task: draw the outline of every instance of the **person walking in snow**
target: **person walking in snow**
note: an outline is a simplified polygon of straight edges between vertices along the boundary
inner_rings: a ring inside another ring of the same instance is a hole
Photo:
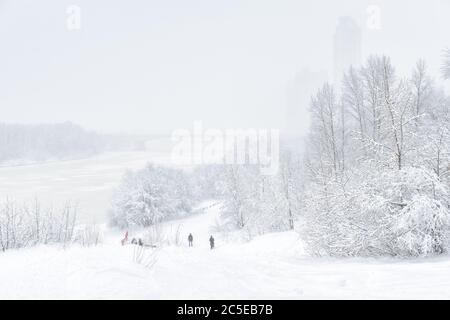
[[[214,241],[215,241],[212,235],[211,235],[209,239],[211,251],[214,247]]]
[[[190,247],[194,246],[193,245],[193,235],[190,233],[188,237],[189,248]]]

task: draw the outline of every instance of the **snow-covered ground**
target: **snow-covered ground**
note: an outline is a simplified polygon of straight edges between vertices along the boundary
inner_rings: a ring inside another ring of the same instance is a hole
[[[381,259],[320,259],[307,256],[296,233],[288,232],[264,235],[246,243],[216,232],[215,228],[220,206],[211,206],[206,212],[181,219],[168,222],[163,225],[164,234],[170,237],[180,228],[181,245],[166,246],[157,251],[157,262],[151,270],[133,261],[134,245],[120,246],[122,233],[106,230],[104,243],[96,247],[85,248],[74,246],[65,249],[55,246],[43,246],[0,253],[0,299],[28,298],[139,299],[212,299],[216,298],[235,299],[260,299],[361,298],[450,298],[450,257],[409,260]],[[0,168],[0,195],[31,201],[35,196],[45,204],[51,201],[55,205],[68,199],[79,201],[83,221],[104,222],[111,192],[127,169],[142,168],[148,161],[167,163],[167,153],[129,152],[105,154],[89,159]],[[210,251],[208,239],[212,233],[216,239],[216,249]],[[191,232],[194,236],[194,248],[187,247],[187,235]],[[129,236],[141,236],[138,232]]]
[[[10,251],[0,254],[0,299],[22,298],[105,299],[268,299],[357,298],[414,298],[435,299],[450,298],[450,259],[446,257],[431,259],[405,261],[389,259],[322,259],[307,257],[295,231],[265,235],[248,242],[227,242],[224,236],[214,233],[214,226],[220,206],[213,206],[204,213],[163,224],[167,234],[180,227],[183,243],[179,246],[171,245],[158,250],[156,263],[151,270],[133,261],[134,245],[120,246],[120,234],[113,232],[108,233],[104,244],[90,248],[72,247],[65,249],[54,247],[42,247]],[[217,248],[210,251],[208,240],[210,233],[215,235]],[[194,247],[189,248],[185,242],[189,231],[194,234]]]

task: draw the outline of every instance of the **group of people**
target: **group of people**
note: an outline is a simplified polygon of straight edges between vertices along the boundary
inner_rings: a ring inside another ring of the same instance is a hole
[[[193,236],[191,232],[188,237],[188,243],[189,247],[192,247],[193,245]],[[211,235],[209,239],[210,246],[211,250],[214,248],[214,244],[215,240],[213,236]]]
[[[131,244],[139,245],[140,246],[144,246],[144,243],[142,239],[140,238],[134,238],[131,240]],[[129,234],[128,231],[126,231],[124,237],[121,241],[122,246],[126,245],[127,244],[129,240],[128,238]]]
[[[140,246],[144,246],[144,243],[142,239],[140,238],[133,238],[131,242],[133,244],[139,245]],[[211,235],[209,239],[210,247],[211,250],[214,249],[215,241],[214,237]],[[124,237],[121,241],[122,246],[128,243],[128,232],[127,230]],[[192,247],[193,245],[193,236],[191,232],[188,237],[188,243],[189,247]]]

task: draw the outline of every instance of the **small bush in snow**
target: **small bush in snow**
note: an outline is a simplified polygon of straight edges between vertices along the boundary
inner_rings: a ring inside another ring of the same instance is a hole
[[[75,241],[85,247],[96,246],[101,243],[102,243],[103,239],[103,235],[100,226],[99,226],[95,224],[86,224],[88,225],[83,225],[77,228],[76,233]]]
[[[181,224],[174,228],[173,229],[172,225],[170,229],[165,229],[159,224],[155,224],[145,229],[143,236],[143,241],[146,246],[155,247],[160,247],[164,245],[170,245],[180,246],[182,242],[181,235]]]
[[[146,245],[153,246],[160,246],[164,240],[165,236],[164,235],[162,226],[158,223],[148,227],[145,231],[143,236],[143,240]]]
[[[42,209],[38,201],[35,202],[33,206],[25,205],[20,206],[14,201],[8,200],[0,205],[0,249],[3,251],[10,249],[21,248],[41,244],[59,243],[65,245],[72,243],[74,239],[74,231],[77,215],[77,207],[68,204],[61,209],[56,211],[50,208],[46,209]]]

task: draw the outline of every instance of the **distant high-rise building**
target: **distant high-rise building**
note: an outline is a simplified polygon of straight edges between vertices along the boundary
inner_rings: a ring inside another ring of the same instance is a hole
[[[361,64],[362,57],[361,46],[362,48],[361,33],[361,29],[354,19],[350,17],[339,17],[338,24],[334,36],[334,85],[339,89],[344,73],[352,66],[357,66]]]
[[[326,82],[328,81],[328,76],[326,72],[322,71],[312,71],[304,67],[300,72],[297,72],[293,80],[289,84],[287,94],[287,128],[286,132],[290,135],[300,135],[306,133],[308,124],[308,116],[309,118],[308,110],[312,95]]]

